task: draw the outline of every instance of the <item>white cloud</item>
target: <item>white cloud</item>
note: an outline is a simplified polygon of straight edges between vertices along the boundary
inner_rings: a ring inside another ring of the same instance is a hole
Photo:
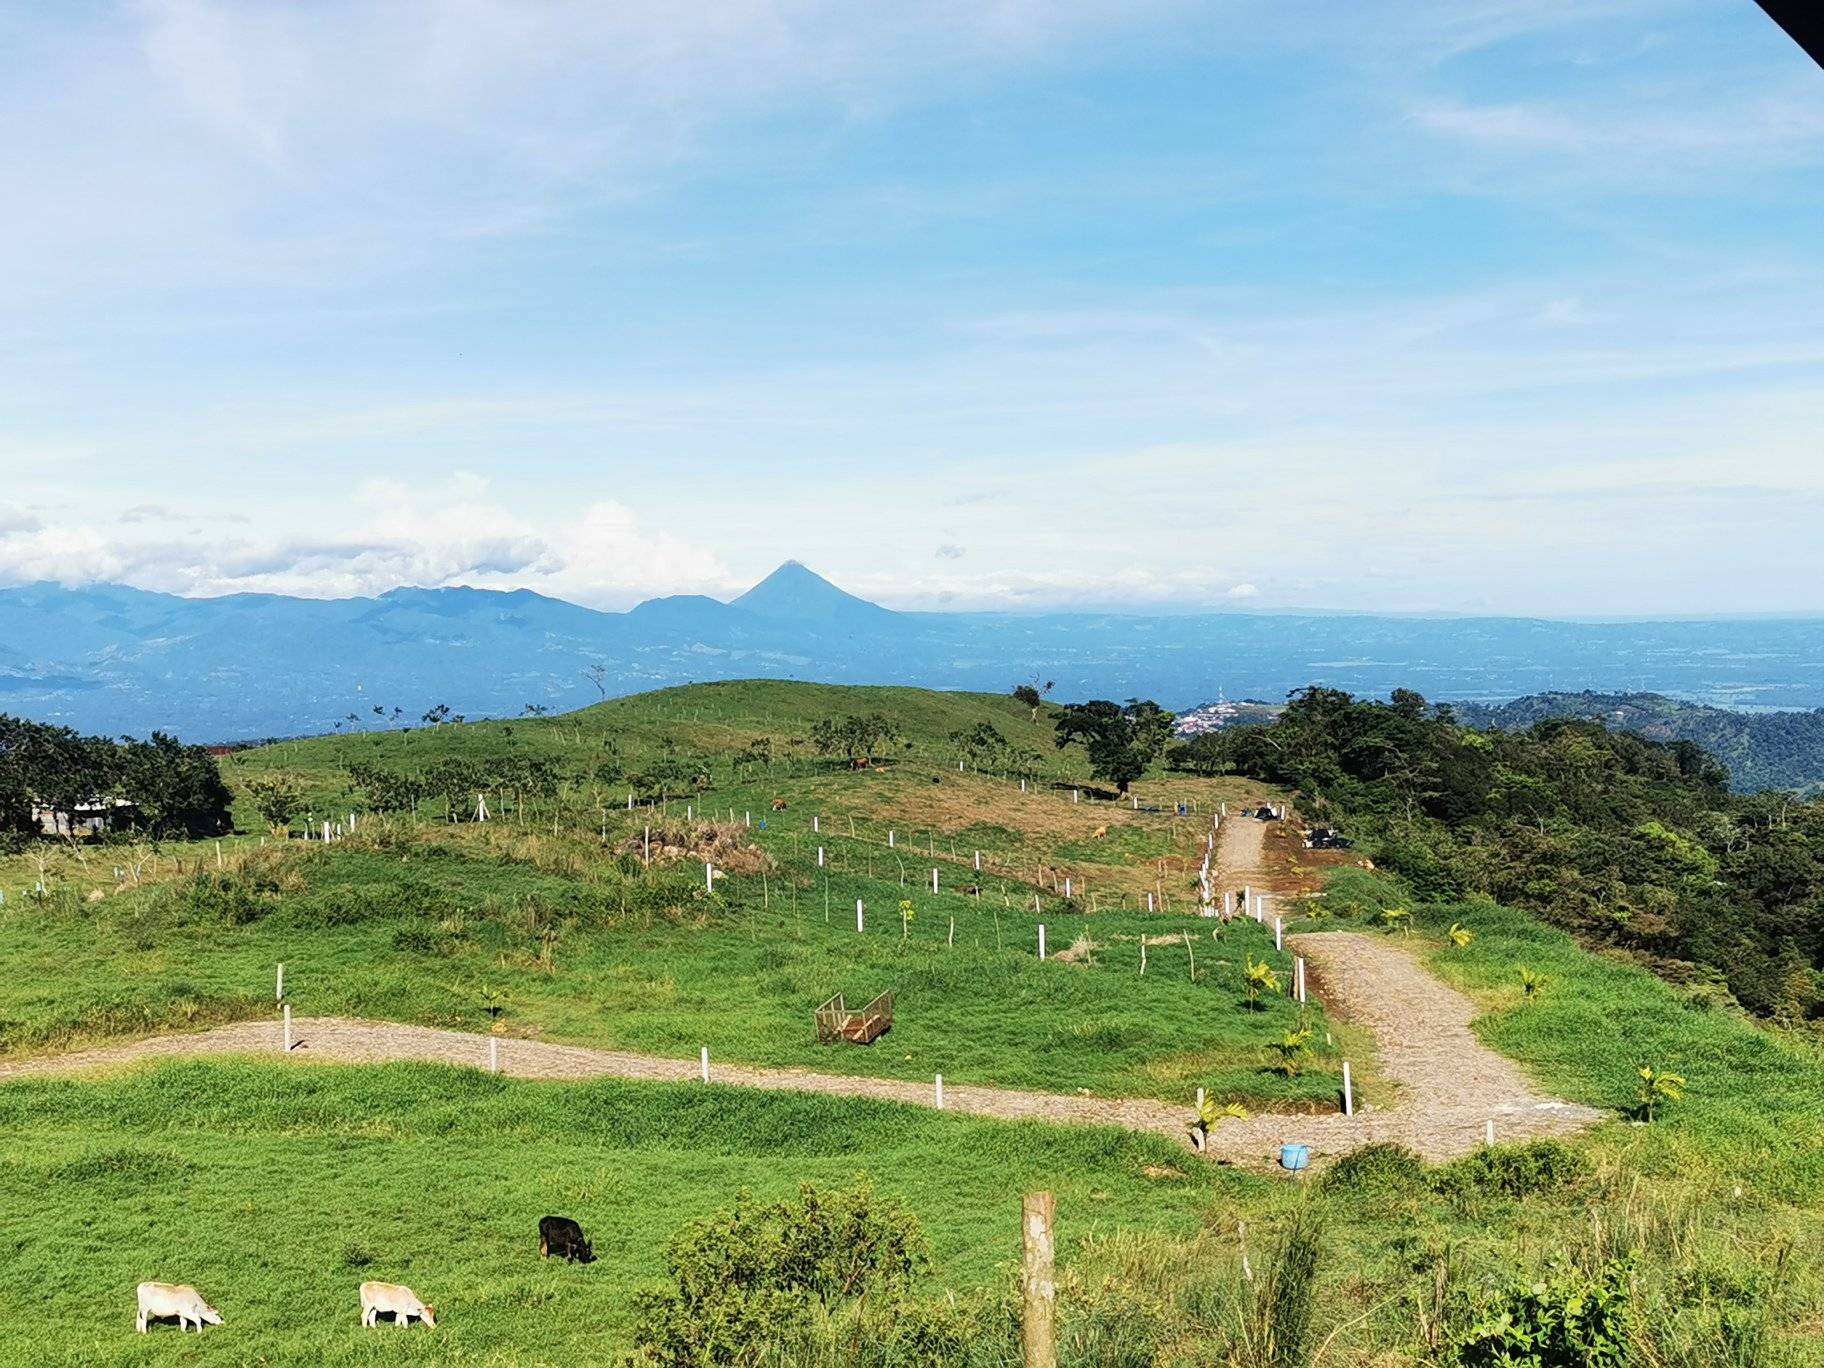
[[[1225,597],[1234,601],[1240,601],[1254,598],[1259,595],[1259,590],[1253,583],[1242,583],[1233,586],[1226,591]]]
[[[594,606],[622,607],[649,595],[709,587],[728,590],[739,585],[715,555],[672,534],[644,530],[625,506],[612,500],[590,501],[565,520],[539,526],[497,501],[483,478],[460,472],[438,487],[418,488],[396,480],[371,480],[354,491],[344,525],[282,531],[269,527],[264,537],[190,535],[180,540],[139,537],[75,521],[46,526],[32,520],[10,531],[0,522],[0,583],[50,579],[75,584],[114,580],[149,589],[192,595],[267,592],[313,597],[372,595],[402,586],[526,587]],[[121,518],[128,527],[146,520]]]

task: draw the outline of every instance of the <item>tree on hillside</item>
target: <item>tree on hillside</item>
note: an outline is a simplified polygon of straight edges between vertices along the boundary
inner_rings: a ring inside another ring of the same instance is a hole
[[[1125,706],[1106,700],[1066,705],[1057,725],[1056,743],[1060,749],[1079,742],[1084,746],[1094,776],[1115,784],[1122,795],[1161,753],[1170,738],[1175,717],[1154,702],[1130,699]]]
[[[811,740],[818,753],[825,755],[842,755],[851,765],[866,766],[883,746],[901,736],[899,726],[884,714],[878,712],[866,715],[849,715],[839,719],[821,719],[811,727]]]
[[[1037,721],[1044,698],[1054,688],[1054,682],[1049,680],[1039,686],[1036,676],[1032,682],[1017,684],[1012,690],[1012,696],[1018,701],[1031,709],[1032,720]]]
[[[608,671],[606,665],[599,663],[594,663],[582,671],[583,676],[596,687],[603,701],[606,699],[606,683],[608,676]]]
[[[1234,767],[1227,747],[1218,733],[1206,732],[1192,737],[1180,744],[1171,746],[1166,753],[1167,762],[1172,769],[1186,773],[1207,777],[1230,773]]]
[[[154,731],[147,742],[125,742],[121,748],[119,795],[133,806],[135,823],[156,835],[196,838],[223,834],[231,829],[230,811],[232,796],[222,779],[215,759],[201,746],[186,746],[167,734]]]
[[[1005,737],[991,723],[983,722],[972,728],[962,729],[952,733],[949,739],[961,759],[972,768],[978,770],[997,770],[1004,767],[1003,763],[1011,749]]]
[[[302,789],[297,781],[288,776],[276,774],[249,778],[245,785],[247,792],[262,820],[274,835],[288,832],[292,821],[303,806]]]

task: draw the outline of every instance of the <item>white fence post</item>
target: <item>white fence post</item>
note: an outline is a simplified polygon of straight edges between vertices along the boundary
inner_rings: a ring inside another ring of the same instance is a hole
[[[714,872],[713,863],[706,862],[705,866],[706,886],[706,891],[713,893],[714,889]]]
[[[1043,961],[1046,957],[1046,929],[1044,924],[1040,923],[1037,928],[1038,944],[1038,958]]]
[[[284,969],[283,962],[278,962],[276,970],[275,1001],[283,1002],[284,996]]]
[[[817,863],[819,868],[825,867],[825,847],[819,846],[817,850]]]
[[[935,1105],[938,1110],[944,1109],[944,1090],[943,1077],[940,1073],[935,1075]]]
[[[1283,951],[1283,923],[1281,918],[1275,917],[1274,925],[1275,927],[1275,941],[1276,951]]]
[[[858,933],[864,931],[864,907],[862,899],[856,900],[856,929]]]
[[[1351,1067],[1348,1061],[1344,1061],[1342,1065],[1343,1111],[1344,1116],[1354,1116],[1354,1104],[1351,1073]]]
[[[289,1054],[293,1048],[292,1006],[288,1003],[283,1006],[283,1018],[282,1051]]]
[[[489,1036],[489,1072],[497,1074],[499,1071],[499,1037]]]
[[[931,887],[933,894],[939,893],[939,870],[934,867],[931,872]]]
[[[710,1054],[708,1046],[704,1045],[701,1049],[700,1060],[701,1081],[707,1084],[710,1080]]]

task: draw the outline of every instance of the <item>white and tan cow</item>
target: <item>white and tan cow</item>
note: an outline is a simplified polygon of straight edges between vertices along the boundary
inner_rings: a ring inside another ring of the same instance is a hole
[[[423,1302],[408,1286],[366,1280],[360,1286],[363,1326],[375,1326],[379,1314],[392,1313],[399,1328],[405,1328],[413,1317],[420,1319],[425,1326],[435,1327],[435,1308]]]
[[[138,1312],[136,1320],[136,1331],[147,1333],[149,1320],[177,1318],[180,1333],[191,1323],[200,1334],[204,1324],[219,1325],[224,1321],[219,1311],[207,1303],[193,1286],[146,1282],[137,1287]]]

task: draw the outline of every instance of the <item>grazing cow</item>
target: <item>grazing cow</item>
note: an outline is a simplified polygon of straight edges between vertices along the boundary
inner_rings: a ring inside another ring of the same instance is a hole
[[[149,1320],[177,1318],[180,1334],[188,1324],[194,1324],[197,1333],[201,1333],[204,1324],[218,1325],[224,1322],[221,1314],[204,1300],[193,1286],[146,1282],[137,1287],[138,1311],[135,1328],[140,1333],[147,1333]]]
[[[579,1224],[571,1218],[547,1215],[541,1218],[539,1225],[539,1248],[541,1257],[557,1256],[569,1261],[587,1263],[594,1261],[592,1246],[585,1236]]]
[[[788,805],[787,800],[780,798],[776,798],[771,801],[772,810],[777,811],[782,811],[787,810]]]
[[[367,1281],[360,1284],[363,1326],[376,1326],[380,1314],[392,1314],[396,1325],[404,1329],[413,1317],[419,1318],[426,1327],[435,1327],[434,1307],[424,1303],[408,1286],[372,1281]]]

